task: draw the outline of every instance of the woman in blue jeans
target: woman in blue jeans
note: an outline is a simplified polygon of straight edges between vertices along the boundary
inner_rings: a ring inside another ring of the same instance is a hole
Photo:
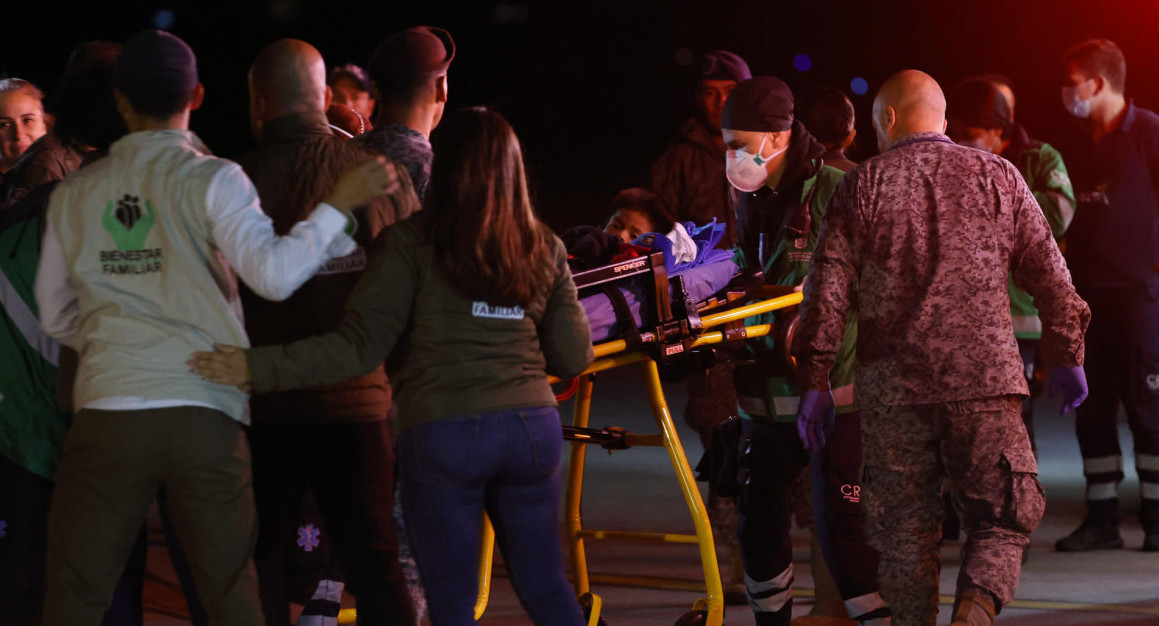
[[[423,212],[384,231],[382,246],[350,296],[342,325],[336,331],[285,345],[248,349],[220,345],[214,353],[196,353],[190,363],[195,371],[212,381],[265,392],[338,381],[368,372],[385,360],[397,397],[400,436],[397,440],[403,507],[414,553],[426,591],[432,625],[474,624],[480,529],[484,510],[490,516],[516,592],[535,624],[580,626],[585,620],[566,579],[558,533],[558,490],[563,434],[547,376],[573,377],[592,361],[588,321],[578,302],[561,241],[533,215],[518,139],[506,121],[494,111],[478,108],[451,114],[434,136],[435,160]]]

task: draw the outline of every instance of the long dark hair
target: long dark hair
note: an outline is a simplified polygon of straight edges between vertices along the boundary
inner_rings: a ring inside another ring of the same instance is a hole
[[[551,231],[535,217],[528,189],[519,141],[509,123],[500,114],[485,108],[471,108],[449,114],[434,135],[433,146],[435,155],[429,188],[424,207],[432,243],[440,269],[460,294],[498,306],[527,306],[540,294],[546,292],[554,276],[554,267],[551,261]]]

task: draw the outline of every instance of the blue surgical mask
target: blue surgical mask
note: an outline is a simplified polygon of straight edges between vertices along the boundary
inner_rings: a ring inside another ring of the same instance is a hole
[[[1089,118],[1091,110],[1092,98],[1080,99],[1077,94],[1078,88],[1090,80],[1090,79],[1078,85],[1063,87],[1061,91],[1063,105],[1069,113],[1078,118],[1083,119]]]

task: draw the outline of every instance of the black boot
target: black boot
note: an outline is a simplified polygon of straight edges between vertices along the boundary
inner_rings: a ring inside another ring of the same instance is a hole
[[[1145,535],[1142,550],[1146,552],[1159,552],[1159,500],[1144,498],[1141,503],[1140,519]]]
[[[1056,551],[1069,552],[1100,550],[1121,549],[1124,543],[1119,531],[1118,503],[1117,499],[1087,501],[1088,515],[1078,529],[1055,543]]]

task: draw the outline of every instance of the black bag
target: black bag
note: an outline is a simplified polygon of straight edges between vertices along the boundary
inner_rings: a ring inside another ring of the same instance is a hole
[[[734,497],[738,495],[738,475],[739,467],[737,455],[742,434],[741,419],[734,415],[727,418],[714,426],[711,435],[709,448],[705,452],[695,469],[697,473],[697,480],[708,482],[711,493],[721,497]]]

